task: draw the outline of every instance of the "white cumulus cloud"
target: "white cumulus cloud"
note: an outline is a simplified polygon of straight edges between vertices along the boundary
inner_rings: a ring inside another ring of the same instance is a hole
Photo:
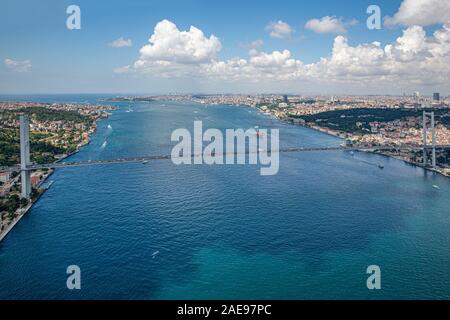
[[[228,81],[260,82],[271,81],[308,81],[315,84],[344,84],[374,86],[385,88],[402,88],[420,85],[448,85],[450,77],[450,23],[446,24],[429,36],[422,26],[412,26],[405,29],[402,35],[393,42],[382,45],[380,42],[376,42],[352,45],[346,36],[340,35],[336,36],[330,54],[312,63],[306,64],[287,50],[264,52],[256,48],[250,48],[247,58],[237,57],[221,61],[217,56],[221,46],[220,42],[215,36],[205,37],[202,31],[193,27],[188,31],[179,31],[173,23],[164,20],[158,24],[148,44],[141,49],[141,57],[134,64],[116,69],[117,73],[137,72],[142,73],[149,73],[158,77],[179,77],[213,79]]]
[[[147,61],[161,61],[183,63],[193,63],[206,62],[212,59],[216,53],[221,50],[221,44],[218,38],[213,35],[207,38],[201,30],[193,26],[190,27],[189,31],[180,31],[175,24],[167,20],[163,20],[156,25],[154,32],[149,41],[150,43],[140,49],[141,56],[141,60]]]
[[[262,52],[255,50],[250,50],[248,59],[237,58],[226,61],[214,61],[207,65],[203,66],[203,73],[211,77],[216,77],[227,80],[243,80],[257,82],[264,80],[290,80],[302,77],[302,71],[303,63],[293,58],[290,50],[274,51],[270,53]]]
[[[119,38],[113,41],[108,44],[109,46],[114,48],[131,47],[132,45],[132,40],[130,39],[125,39],[122,37]]]
[[[397,13],[392,17],[386,17],[385,22],[387,26],[401,25],[408,26],[418,25],[425,26],[442,23],[446,23],[450,21],[450,0],[403,0],[403,1]]]
[[[31,69],[32,65],[30,60],[26,60],[20,61],[7,58],[4,61],[5,66],[8,68],[17,72],[27,72]]]
[[[449,83],[450,75],[450,23],[439,29],[432,36],[428,36],[422,26],[415,26],[407,28],[395,42],[382,46],[381,42],[375,42],[366,44],[350,45],[347,37],[340,35],[335,38],[330,57],[324,57],[315,63],[304,64],[301,60],[294,58],[289,50],[267,53],[251,50],[248,59],[237,58],[226,61],[215,61],[206,67],[206,74],[235,80],[242,79],[255,81],[274,80],[308,80],[316,82],[364,84],[368,85],[379,84],[384,86],[416,84],[421,85],[444,85]]]
[[[340,36],[336,37],[333,48],[331,58],[323,58],[318,62],[307,66],[307,69],[312,77],[328,79],[335,81],[354,82],[381,83],[385,85],[410,84],[414,83],[424,85],[448,84],[450,73],[450,25],[444,25],[442,29],[437,30],[432,37],[427,37],[425,30],[419,26],[408,27],[394,43],[382,47],[379,42],[354,46],[349,45],[347,38]]]
[[[156,25],[147,45],[143,46],[140,50],[140,58],[131,66],[120,67],[115,70],[118,73],[123,73],[133,71],[156,73],[162,77],[181,76],[187,75],[192,73],[198,65],[210,62],[221,49],[221,43],[219,39],[213,35],[209,37],[205,36],[201,30],[193,26],[187,31],[180,31],[176,25],[172,22],[167,20],[162,20]]]
[[[311,19],[305,24],[305,28],[309,29],[317,33],[323,34],[324,33],[330,33],[341,34],[346,33],[346,29],[343,22],[335,17],[327,16],[318,19]],[[352,21],[350,25],[356,22]]]
[[[266,31],[268,31],[270,36],[273,38],[284,39],[290,38],[294,32],[294,29],[287,23],[283,21],[279,20],[280,21],[268,23],[270,24],[266,26]]]

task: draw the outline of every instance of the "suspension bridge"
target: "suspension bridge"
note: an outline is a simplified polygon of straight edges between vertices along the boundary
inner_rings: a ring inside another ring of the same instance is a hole
[[[163,160],[172,160],[172,155],[159,155],[136,157],[102,160],[89,160],[69,162],[58,162],[43,164],[36,164],[30,162],[29,120],[27,116],[21,114],[20,119],[20,152],[21,164],[17,166],[0,167],[0,172],[21,172],[21,196],[25,198],[29,198],[31,193],[31,172],[35,170],[64,168],[73,167],[101,165],[140,163],[146,163],[150,161]],[[407,145],[384,145],[365,147],[355,147],[348,145],[325,147],[302,147],[288,148],[277,150],[273,150],[270,152],[288,153],[311,152],[352,151],[375,152],[405,150],[423,151],[423,166],[428,166],[427,152],[430,148],[432,152],[431,167],[436,168],[436,149],[450,149],[450,145],[436,145],[434,113],[428,113],[424,112],[423,119],[424,123],[423,128],[423,145],[419,146]],[[431,116],[432,145],[427,145],[427,116]],[[234,152],[233,155],[245,154],[247,155],[253,152],[247,151],[243,153]],[[193,159],[202,155],[192,155]],[[227,156],[227,153],[222,154]]]

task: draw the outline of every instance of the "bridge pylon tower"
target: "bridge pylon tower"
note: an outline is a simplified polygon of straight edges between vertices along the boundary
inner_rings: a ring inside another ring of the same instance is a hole
[[[436,144],[435,123],[435,116],[434,112],[428,112],[424,111],[423,114],[423,165],[425,166],[428,164],[427,153],[428,146],[427,143],[428,128],[427,123],[428,116],[430,116],[431,122],[432,143],[431,148],[432,146],[432,162],[431,164],[433,168],[436,168]]]
[[[31,170],[27,167],[31,164],[30,157],[30,143],[29,124],[29,120],[28,116],[24,115],[20,115],[20,153],[21,167],[21,196],[24,198],[29,199],[31,195],[32,188],[31,187]]]

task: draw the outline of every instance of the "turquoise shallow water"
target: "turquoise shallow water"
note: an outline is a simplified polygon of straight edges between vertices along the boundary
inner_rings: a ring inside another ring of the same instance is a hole
[[[59,169],[51,179],[56,182],[0,245],[0,299],[25,298],[50,299],[96,299],[107,298],[130,299],[205,299],[218,298],[255,299],[409,299],[450,298],[450,180],[387,157],[358,153],[353,157],[345,152],[281,154],[280,171],[277,176],[261,177],[256,166],[175,166],[169,161],[155,161],[146,165],[136,164]],[[69,160],[119,158],[141,155],[169,154],[171,149],[170,134],[175,128],[193,128],[193,120],[202,120],[206,128],[280,128],[281,147],[308,146],[332,146],[341,143],[337,139],[305,128],[284,124],[244,107],[206,106],[189,103],[155,102],[151,103],[116,103],[120,108],[108,119],[99,123],[99,130],[92,138],[92,142]],[[366,289],[366,267],[373,264],[380,265],[382,272],[382,290],[373,292]],[[66,287],[66,266],[78,264],[82,272],[82,290],[70,292]],[[98,96],[38,96],[1,98],[43,101],[98,101]],[[376,164],[384,164],[385,170],[379,170]]]

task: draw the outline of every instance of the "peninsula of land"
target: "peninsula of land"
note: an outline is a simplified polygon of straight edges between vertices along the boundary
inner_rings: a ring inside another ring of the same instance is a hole
[[[78,104],[55,104],[28,102],[11,102],[0,102],[0,167],[17,165],[20,161],[19,115],[26,114],[30,120],[30,136],[31,158],[32,162],[38,164],[59,161],[76,152],[83,146],[89,143],[90,134],[95,132],[98,120],[106,118],[114,107],[102,105]],[[52,173],[51,169],[34,170],[31,177],[32,191],[30,200],[20,197],[21,182],[19,172],[0,172],[0,241],[4,237],[29,209],[45,190],[42,185]]]

